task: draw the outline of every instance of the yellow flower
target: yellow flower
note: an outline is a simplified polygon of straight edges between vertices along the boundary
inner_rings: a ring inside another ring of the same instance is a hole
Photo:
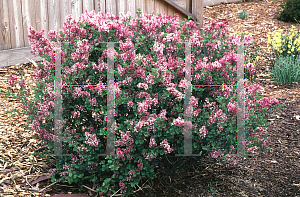
[[[292,47],[291,51],[293,52],[295,48],[296,47]]]

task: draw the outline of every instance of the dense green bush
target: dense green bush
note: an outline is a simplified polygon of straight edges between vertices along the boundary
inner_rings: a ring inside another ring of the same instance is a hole
[[[300,21],[300,0],[286,0],[284,4],[282,5],[281,6],[282,10],[279,10],[277,13],[277,17],[275,17],[279,20],[287,22],[296,22]]]

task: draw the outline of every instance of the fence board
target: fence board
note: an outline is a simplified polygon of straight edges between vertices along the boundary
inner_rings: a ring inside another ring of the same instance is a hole
[[[88,11],[89,12],[93,10],[94,10],[94,1],[92,0],[83,0],[83,12],[84,14],[87,9]]]
[[[116,12],[116,0],[106,0],[106,13],[114,13],[114,15],[118,14]]]
[[[72,14],[75,20],[78,21],[79,16],[82,14],[82,0],[72,0]]]
[[[141,9],[142,13],[146,12],[145,11],[145,0],[136,0],[136,9],[139,9],[137,8]]]
[[[22,25],[22,14],[19,13],[23,13],[21,11],[21,0],[12,0],[8,1],[9,19],[9,29],[11,36],[11,45],[12,48],[19,48],[24,46],[23,34]]]
[[[135,11],[136,13],[135,4],[135,0],[128,0],[127,3],[128,12],[129,11],[132,13],[130,15],[134,18],[136,14]]]
[[[169,15],[174,15],[177,11],[179,14],[180,20],[184,20],[186,14],[189,14],[184,10],[179,8],[170,0],[58,0],[0,0],[0,50],[25,47],[30,46],[27,38],[28,32],[28,27],[31,26],[38,31],[45,31],[45,36],[47,39],[49,30],[57,30],[62,29],[65,18],[68,14],[72,14],[77,21],[79,16],[86,10],[90,11],[94,8],[96,12],[102,11],[101,12],[106,13],[108,12],[113,13],[118,16],[122,13],[126,14],[129,10],[133,18],[135,17],[137,8],[140,8],[143,13],[145,12],[150,14],[153,12],[157,14],[165,12]],[[203,5],[203,0],[192,0],[194,6],[192,13],[198,17],[201,23],[202,12],[199,13],[199,6]]]
[[[60,20],[59,5],[56,0],[48,0],[48,16],[50,20],[49,20],[48,24],[49,32],[50,30],[54,30],[58,31],[60,24],[59,26]],[[47,31],[46,33],[48,33]]]
[[[191,3],[195,3],[191,1],[193,0],[186,0],[186,10],[191,13],[192,13],[192,6],[193,4]],[[200,0],[198,0],[198,1],[199,1]]]
[[[174,9],[175,8],[173,8],[170,6],[168,6],[167,11],[167,15],[171,15],[172,16],[176,13]]]
[[[61,15],[60,20],[61,28],[63,28],[63,25],[67,16],[70,14],[72,14],[71,7],[71,0],[61,0],[59,1],[60,3],[60,11],[61,9],[60,13]]]
[[[149,15],[150,14],[155,11],[155,5],[154,7],[155,3],[154,1],[156,0],[147,0],[146,5],[146,11]]]
[[[36,19],[36,29],[37,31],[41,31],[41,2],[42,1],[38,0],[36,2],[36,17],[35,15]]]
[[[36,1],[34,0],[21,0],[22,4],[23,25],[23,37],[25,46],[29,46],[28,33],[29,35],[29,27],[31,26],[35,29],[37,28],[36,19]]]
[[[119,17],[121,12],[122,13],[125,15],[127,12],[128,11],[126,7],[127,3],[127,0],[119,0],[118,3],[118,7]]]
[[[155,0],[154,3],[154,10],[156,15],[160,13],[161,13],[161,1],[159,0]]]
[[[168,9],[168,7],[169,5],[163,1],[162,1],[164,4],[163,9],[163,13],[162,14],[165,12],[167,15]]]
[[[11,39],[9,29],[9,17],[8,4],[10,0],[0,0],[0,10],[1,8],[0,17],[0,49],[7,49],[11,48]]]
[[[41,8],[36,11],[38,11],[36,15],[37,27],[37,31],[41,31],[44,30],[45,32],[45,37],[48,38],[48,36],[47,32],[49,31],[48,24],[48,19],[49,21],[48,14],[48,5],[47,0],[39,0],[37,1],[39,5],[36,6]]]
[[[203,27],[203,0],[193,0],[192,4],[193,2],[192,14],[194,14],[196,16],[197,20],[198,24],[199,23],[198,27],[201,28]]]
[[[95,0],[95,10],[97,13],[100,12],[106,13],[105,4],[105,0]]]

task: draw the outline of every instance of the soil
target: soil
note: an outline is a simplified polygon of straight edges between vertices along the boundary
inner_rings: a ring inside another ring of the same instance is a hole
[[[152,180],[143,180],[139,186],[143,189],[136,192],[133,197],[146,196],[241,196],[300,196],[300,147],[299,143],[300,127],[300,87],[298,83],[277,85],[268,73],[271,67],[272,54],[267,50],[267,33],[279,29],[289,30],[292,25],[300,27],[296,24],[288,23],[274,19],[277,9],[284,3],[273,1],[260,1],[252,2],[225,4],[204,8],[204,24],[208,25],[212,19],[216,20],[226,18],[229,23],[227,28],[229,34],[238,31],[247,31],[252,34],[255,42],[250,49],[250,53],[256,52],[260,59],[256,82],[264,89],[260,93],[268,98],[277,98],[281,104],[286,105],[283,109],[275,113],[276,117],[268,120],[268,126],[265,133],[271,137],[268,146],[271,150],[259,151],[251,156],[239,159],[239,163],[235,165],[221,164],[208,157],[199,160],[195,159],[189,162],[182,171],[171,175],[164,172],[164,168],[158,168],[156,177]],[[20,127],[26,124],[27,116],[17,116],[13,117],[9,114],[4,114],[4,109],[10,110],[18,107],[18,101],[0,95],[0,103],[1,107],[0,114],[0,196],[50,196],[56,194],[80,194],[77,187],[73,185],[54,184],[49,180],[45,179],[48,174],[49,167],[38,156],[32,156],[33,151],[42,147],[38,141],[32,138],[33,133]],[[7,79],[10,73],[16,74],[19,70],[24,70],[25,79],[35,72],[32,64],[22,64],[0,69],[0,89],[3,93],[6,89]],[[237,12],[242,9],[247,11],[248,17],[243,20],[238,18]],[[88,194],[91,189],[87,189],[80,193]],[[158,161],[157,166],[162,165]],[[31,161],[35,158],[35,162]]]

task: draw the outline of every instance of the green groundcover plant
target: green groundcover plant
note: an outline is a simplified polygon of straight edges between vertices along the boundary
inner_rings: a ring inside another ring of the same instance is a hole
[[[296,59],[292,55],[285,57],[281,57],[277,59],[276,59],[274,67],[271,71],[270,73],[277,83],[287,83],[300,82],[300,60],[298,59],[294,60]]]
[[[235,164],[237,124],[237,113],[241,111],[236,103],[235,87],[238,56],[236,52],[238,44],[249,45],[252,40],[251,36],[242,37],[234,35],[226,36],[227,20],[213,21],[210,26],[205,26],[201,32],[191,19],[181,23],[177,14],[173,16],[148,14],[139,12],[134,20],[128,15],[115,16],[111,14],[96,13],[93,11],[82,15],[77,22],[71,15],[67,17],[62,30],[49,32],[50,41],[43,36],[44,31],[38,32],[31,28],[29,37],[33,53],[45,58],[37,67],[35,79],[34,99],[30,101],[24,80],[18,81],[17,76],[11,75],[7,85],[14,87],[18,83],[22,87],[17,96],[10,90],[7,95],[22,100],[23,113],[28,115],[29,126],[45,144],[53,151],[54,142],[59,140],[54,134],[54,105],[55,47],[57,43],[61,43],[63,129],[62,150],[64,154],[71,154],[71,157],[56,157],[56,168],[50,169],[52,181],[89,185],[96,191],[119,193],[125,195],[132,194],[137,184],[144,178],[152,178],[155,174],[153,161],[159,157],[184,153],[184,139],[185,125],[192,129],[193,143],[192,154],[208,155],[221,161]],[[261,98],[258,94],[259,85],[252,85],[244,78],[244,90],[242,94],[245,99],[245,151],[250,154],[266,145],[268,138],[262,136],[267,119],[280,107],[276,99]],[[114,116],[116,121],[111,129],[107,129],[107,78],[108,58],[114,58],[114,64],[116,68],[114,72],[115,108]],[[213,85],[217,84],[222,86],[192,87],[192,94],[189,107],[183,112],[185,82],[185,61],[191,64],[192,84]],[[116,137],[115,141],[116,155],[98,156],[106,153],[107,135],[112,129]],[[191,56],[185,60],[185,41],[191,42]],[[245,64],[246,73],[253,73],[257,67],[252,64]],[[112,50],[108,51],[105,42],[118,42]],[[183,115],[189,115],[193,121],[185,122]]]

